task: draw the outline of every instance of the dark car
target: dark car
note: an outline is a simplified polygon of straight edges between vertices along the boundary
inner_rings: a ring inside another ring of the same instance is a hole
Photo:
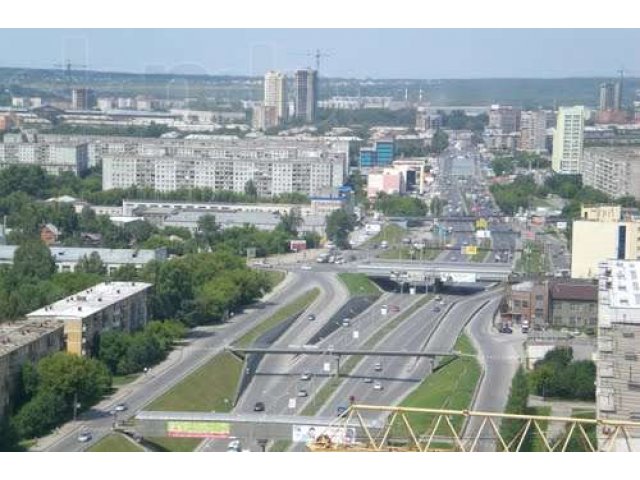
[[[265,410],[265,404],[262,402],[256,402],[254,409],[255,412],[264,412]]]
[[[316,318],[315,314],[309,314],[307,318],[310,321],[314,321]]]
[[[346,413],[347,409],[347,408],[343,406],[339,406],[338,408],[337,406],[336,412],[337,416],[342,416]]]
[[[500,331],[502,332],[500,333],[512,334],[513,332],[513,331],[510,327],[506,326],[504,326]]]

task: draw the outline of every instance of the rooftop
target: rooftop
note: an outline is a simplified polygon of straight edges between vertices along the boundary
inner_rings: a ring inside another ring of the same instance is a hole
[[[28,319],[49,318],[54,317],[62,320],[81,319],[88,317],[126,298],[150,288],[152,284],[141,282],[105,282],[99,284],[30,313],[26,315]]]
[[[63,327],[63,322],[59,320],[48,320],[37,319],[33,320],[27,320],[7,322],[0,324],[0,356],[3,356],[10,352],[30,343],[47,333],[51,332]]]
[[[102,261],[106,264],[145,264],[154,259],[161,260],[166,258],[166,250],[162,249],[151,250],[145,249],[118,249],[71,247],[50,247],[51,254],[56,262],[78,263],[85,256],[90,256],[94,251],[98,253]],[[0,263],[12,263],[15,251],[18,247],[14,245],[0,245]]]
[[[551,283],[550,292],[550,298],[557,300],[584,301],[597,301],[597,285],[590,283],[565,282],[559,281]]]

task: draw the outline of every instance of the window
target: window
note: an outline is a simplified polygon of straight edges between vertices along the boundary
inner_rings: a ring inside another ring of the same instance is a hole
[[[635,336],[634,332],[623,332],[622,335],[623,338],[634,338]]]

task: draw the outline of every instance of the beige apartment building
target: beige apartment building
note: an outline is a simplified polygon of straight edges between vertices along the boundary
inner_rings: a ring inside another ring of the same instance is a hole
[[[89,356],[95,353],[98,337],[101,332],[114,329],[128,331],[138,330],[146,324],[148,316],[147,301],[147,294],[152,285],[148,283],[138,282],[104,282],[28,314],[27,318],[31,321],[49,322],[58,321],[64,322],[64,334],[66,342],[66,350],[70,353]]]
[[[610,205],[603,204],[599,205],[583,205],[581,208],[581,212],[580,219],[585,220],[600,222],[613,222],[621,220],[622,216],[622,207],[619,205]]]
[[[581,167],[583,184],[597,189],[615,198],[630,196],[640,199],[640,147],[634,146],[602,147],[585,147]]]

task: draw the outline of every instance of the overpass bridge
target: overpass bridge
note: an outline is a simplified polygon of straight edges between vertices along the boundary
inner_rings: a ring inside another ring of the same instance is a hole
[[[386,260],[379,259],[374,263],[362,263],[357,266],[357,271],[369,276],[384,277],[412,284],[428,284],[435,281],[462,283],[471,283],[479,281],[498,282],[508,281],[513,271],[513,264],[495,263],[465,262],[430,262]]]

